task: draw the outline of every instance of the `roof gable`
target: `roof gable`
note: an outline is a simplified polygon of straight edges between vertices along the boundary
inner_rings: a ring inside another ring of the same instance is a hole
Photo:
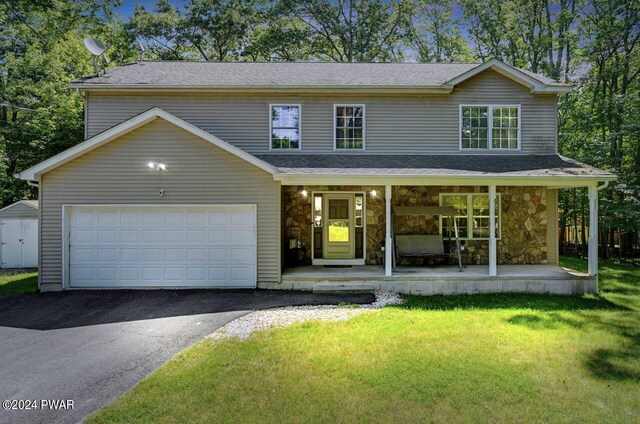
[[[39,176],[72,161],[77,158],[127,134],[158,119],[162,119],[194,135],[207,141],[271,174],[279,172],[275,167],[236,147],[191,124],[159,108],[155,107],[146,111],[115,126],[98,134],[71,148],[17,174],[16,177],[25,180],[37,180]]]
[[[492,59],[484,63],[457,76],[448,81],[447,85],[454,87],[459,84],[470,79],[483,72],[490,69],[530,89],[531,93],[556,93],[569,92],[572,88],[565,85],[533,73],[526,72],[515,67],[506,64],[496,59]]]
[[[13,208],[19,205],[22,205],[38,210],[38,201],[36,200],[21,200],[16,202],[1,209],[0,208],[0,212],[2,212]]]

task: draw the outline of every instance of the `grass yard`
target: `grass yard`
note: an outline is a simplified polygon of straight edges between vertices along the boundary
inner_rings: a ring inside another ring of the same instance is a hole
[[[637,422],[640,411],[640,267],[602,264],[600,282],[605,295],[579,298],[544,295],[496,295],[409,297],[405,304],[337,323],[306,323],[287,328],[259,333],[244,342],[233,340],[221,342],[204,341],[183,352],[118,400],[87,420],[91,423],[134,422],[227,422],[231,423],[284,422],[448,422],[477,422],[624,423]],[[564,258],[565,265],[584,270],[587,262]]]
[[[19,273],[11,275],[0,275],[0,295],[27,294],[35,293],[37,291],[38,277],[38,272],[29,272],[27,273]]]

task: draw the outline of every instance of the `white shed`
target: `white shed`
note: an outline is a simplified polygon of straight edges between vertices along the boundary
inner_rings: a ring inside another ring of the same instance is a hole
[[[38,220],[39,216],[38,205],[38,201],[34,200],[22,200],[0,209],[0,237],[1,245],[0,252],[1,268],[37,268],[38,264]]]

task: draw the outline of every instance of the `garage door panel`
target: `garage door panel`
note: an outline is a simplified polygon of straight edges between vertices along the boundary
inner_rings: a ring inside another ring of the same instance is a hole
[[[114,229],[102,229],[97,231],[97,242],[100,243],[113,243],[118,241],[118,231]]]
[[[118,268],[114,267],[99,267],[97,270],[97,279],[102,282],[112,282],[117,281],[118,272]]]
[[[142,219],[142,226],[162,226],[163,222],[163,216],[162,212],[158,211],[141,211]]]
[[[219,226],[225,226],[229,224],[228,213],[223,211],[213,211],[209,213],[209,223],[210,225]]]
[[[171,230],[164,230],[164,241],[168,243],[173,243],[177,242],[180,243],[184,243],[186,239],[185,234],[186,236],[186,233],[184,229],[173,229]]]
[[[103,211],[98,213],[98,224],[103,225],[116,224],[118,220],[118,215],[116,212],[112,211]]]
[[[101,263],[108,262],[116,262],[117,260],[118,250],[115,248],[97,248],[97,258]]]
[[[229,241],[233,244],[251,244],[253,240],[254,236],[252,229],[244,228],[231,228],[230,231]]]
[[[74,287],[255,287],[256,271],[256,231],[254,206],[121,206],[70,207],[69,230],[69,284]]]

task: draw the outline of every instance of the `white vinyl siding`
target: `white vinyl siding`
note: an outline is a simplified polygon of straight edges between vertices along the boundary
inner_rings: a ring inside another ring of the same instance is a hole
[[[292,150],[287,153],[334,154],[334,104],[366,104],[366,150],[338,150],[342,154],[465,154],[460,148],[459,104],[482,104],[488,101],[495,104],[519,104],[521,108],[521,150],[501,150],[502,154],[556,154],[556,96],[548,94],[531,94],[529,89],[493,71],[488,70],[460,84],[449,94],[434,94],[420,96],[396,95],[329,96],[311,95],[287,96],[270,94],[261,96],[254,95],[210,94],[203,92],[169,93],[110,93],[93,90],[87,100],[88,126],[87,136],[92,136],[153,107],[158,107],[252,154],[282,153],[282,150],[271,150],[269,141],[270,125],[269,104],[301,104],[302,151]]]

